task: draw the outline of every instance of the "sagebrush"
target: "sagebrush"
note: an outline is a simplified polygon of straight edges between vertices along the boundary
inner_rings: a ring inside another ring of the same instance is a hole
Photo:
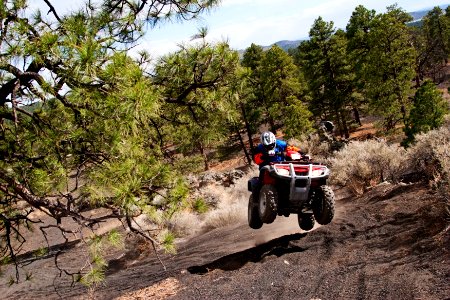
[[[335,157],[331,160],[331,176],[330,180],[332,184],[349,187],[355,194],[362,194],[366,188],[387,180],[396,182],[402,173],[401,167],[404,163],[406,150],[399,146],[395,145],[388,145],[386,142],[377,140],[367,140],[365,141],[357,141],[351,142],[340,151],[335,153]]]
[[[450,126],[446,125],[438,129],[430,131],[425,134],[420,134],[416,136],[416,143],[407,151],[407,162],[406,166],[407,171],[416,173],[421,175],[436,187],[444,190],[447,194],[450,190],[450,178],[449,174],[450,162]]]

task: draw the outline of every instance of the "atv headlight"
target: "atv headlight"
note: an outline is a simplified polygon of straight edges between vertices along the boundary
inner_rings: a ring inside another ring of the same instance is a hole
[[[277,169],[279,175],[284,176],[290,176],[290,174],[289,170],[280,168]]]
[[[311,170],[311,175],[312,177],[316,177],[320,176],[325,175],[326,168],[313,168],[312,172]]]

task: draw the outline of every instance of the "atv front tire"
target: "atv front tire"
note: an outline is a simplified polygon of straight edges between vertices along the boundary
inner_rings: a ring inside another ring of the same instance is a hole
[[[272,223],[275,219],[277,214],[277,207],[278,195],[276,190],[273,185],[264,185],[261,189],[259,195],[259,204],[258,202],[259,210],[259,216],[263,223],[267,223],[268,224]]]
[[[314,191],[312,206],[313,211],[315,219],[318,223],[322,225],[326,225],[330,223],[334,216],[334,212],[335,198],[334,193],[329,186],[324,185]]]
[[[263,223],[259,217],[259,213],[258,204],[253,202],[253,194],[251,194],[249,199],[248,208],[248,222],[249,226],[253,229],[258,229],[262,227]]]
[[[299,213],[298,215],[298,219],[299,227],[303,230],[308,231],[312,229],[314,227],[315,223],[315,219],[313,214],[311,213]]]

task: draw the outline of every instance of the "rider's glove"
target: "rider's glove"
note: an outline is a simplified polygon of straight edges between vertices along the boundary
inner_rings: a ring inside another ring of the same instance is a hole
[[[275,150],[269,150],[268,153],[269,156],[275,156]]]

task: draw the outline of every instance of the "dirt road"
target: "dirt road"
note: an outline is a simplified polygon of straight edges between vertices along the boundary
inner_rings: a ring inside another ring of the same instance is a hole
[[[449,244],[448,223],[443,219],[444,201],[422,184],[406,185],[380,185],[359,198],[349,197],[339,199],[336,204],[337,212],[332,224],[318,228],[308,233],[301,232],[294,216],[290,218],[278,217],[274,224],[264,226],[259,230],[252,230],[245,223],[215,230],[192,239],[180,245],[177,256],[162,256],[166,271],[151,252],[144,255],[132,250],[124,256],[111,260],[105,284],[90,292],[80,284],[70,288],[68,277],[55,277],[57,273],[52,269],[53,259],[36,261],[32,265],[35,272],[31,281],[8,287],[2,282],[0,289],[4,299],[25,299],[82,298],[111,299],[118,297],[125,299],[355,299],[445,299],[450,297],[449,272]],[[69,265],[80,259],[80,249],[75,248],[64,255],[64,262]]]

